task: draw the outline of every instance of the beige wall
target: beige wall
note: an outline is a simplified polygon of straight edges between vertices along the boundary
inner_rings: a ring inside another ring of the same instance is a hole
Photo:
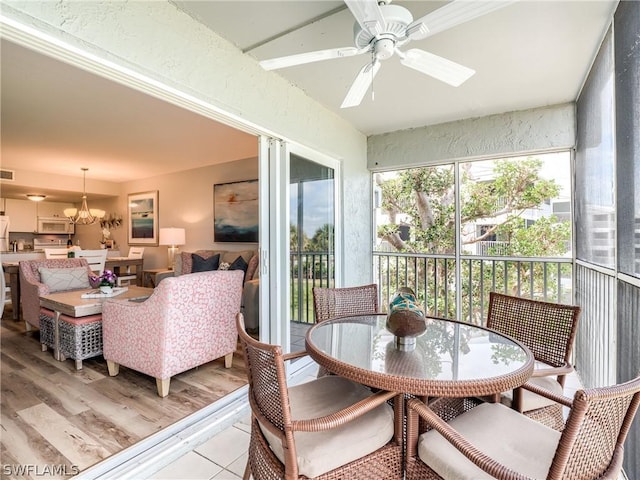
[[[126,255],[129,248],[127,241],[127,194],[157,190],[159,207],[159,227],[183,227],[186,231],[186,244],[180,250],[188,251],[216,247],[232,250],[245,250],[249,244],[252,248],[257,248],[257,244],[233,243],[215,244],[213,240],[213,184],[224,183],[258,178],[258,159],[256,157],[232,162],[129,182],[122,184],[120,195],[117,199],[105,201],[90,201],[91,208],[103,208],[109,213],[117,213],[122,215],[125,222],[122,226],[113,230],[111,235],[122,255]],[[99,248],[102,236],[100,226],[96,224],[89,226],[81,226],[76,229],[76,239],[80,240],[82,248]],[[146,246],[144,256],[145,269],[162,268],[167,267],[167,246]]]

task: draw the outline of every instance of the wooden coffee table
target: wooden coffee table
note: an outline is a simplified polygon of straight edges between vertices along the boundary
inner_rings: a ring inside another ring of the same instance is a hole
[[[76,360],[76,369],[82,369],[82,360],[102,354],[102,306],[105,300],[110,299],[126,300],[133,301],[146,299],[153,293],[153,289],[134,286],[128,286],[123,293],[110,297],[82,298],[82,295],[96,290],[79,290],[59,292],[40,297],[40,303],[42,308],[40,316],[40,334],[43,351],[48,347],[53,348],[56,360],[63,361],[68,357]]]

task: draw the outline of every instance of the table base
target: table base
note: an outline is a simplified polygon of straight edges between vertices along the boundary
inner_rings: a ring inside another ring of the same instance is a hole
[[[77,319],[62,314],[58,320],[58,339],[56,343],[55,313],[43,308],[40,314],[40,338],[41,344],[54,350],[54,356],[58,361],[63,361],[67,358],[75,359],[77,371],[82,369],[82,360],[103,354],[102,323],[100,314],[89,317],[80,317],[82,323],[78,324]]]

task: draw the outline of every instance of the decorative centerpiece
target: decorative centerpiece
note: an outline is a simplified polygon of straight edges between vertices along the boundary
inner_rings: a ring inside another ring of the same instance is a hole
[[[113,213],[108,213],[110,214],[104,216],[100,221],[100,225],[102,229],[102,239],[100,240],[101,248],[113,248],[115,243],[114,241],[110,239],[111,234],[111,230],[120,227],[122,223],[122,215]]]
[[[425,313],[418,303],[415,294],[411,288],[407,287],[402,287],[397,292],[389,305],[389,312],[387,318],[386,327],[395,337],[395,345],[399,350],[410,351],[415,348],[416,341],[416,337],[425,332],[426,328]]]
[[[110,270],[104,270],[102,274],[98,276],[92,275],[89,278],[90,283],[93,288],[98,288],[102,293],[109,294],[113,292],[113,288],[116,284],[117,280],[117,276]]]

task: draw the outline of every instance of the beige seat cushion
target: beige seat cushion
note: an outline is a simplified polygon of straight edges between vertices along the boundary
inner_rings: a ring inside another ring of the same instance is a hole
[[[536,394],[528,390],[522,389],[522,411],[526,412],[553,405],[557,405],[557,403],[545,397]],[[556,379],[556,376],[548,376],[546,377],[531,377],[528,381],[533,384],[544,388],[558,395],[562,395],[563,391],[562,387]],[[513,395],[513,391],[503,392],[501,396],[501,403],[509,407],[512,407]]]
[[[364,456],[386,445],[393,436],[394,426],[392,407],[385,403],[363,416],[338,428],[321,432],[298,432],[294,433],[297,454],[299,473],[310,478],[320,475]],[[371,391],[362,386],[338,376],[327,376],[289,388],[289,393],[292,417],[297,420],[317,418],[337,411],[371,395]],[[284,453],[280,440],[265,428],[260,428],[277,458],[284,463]]]
[[[484,403],[450,421],[450,425],[481,451],[504,465],[530,478],[546,478],[558,444],[561,434],[503,405],[495,403]],[[418,456],[428,466],[445,479],[489,479],[493,478],[470,461],[436,431],[431,430],[420,436],[418,447]]]

